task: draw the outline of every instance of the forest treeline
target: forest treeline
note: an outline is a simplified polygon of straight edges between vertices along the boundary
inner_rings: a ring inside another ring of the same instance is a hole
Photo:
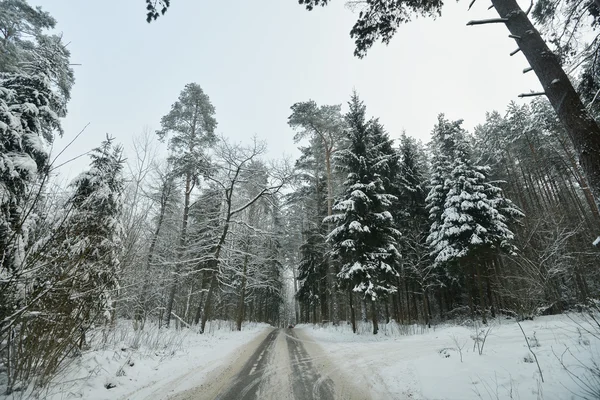
[[[339,106],[318,106],[314,101],[293,105],[289,124],[298,129],[297,139],[308,138],[296,165],[301,183],[290,197],[287,220],[294,221],[296,240],[301,243],[297,259],[298,268],[297,317],[304,322],[372,320],[376,334],[378,321],[427,324],[460,316],[485,319],[502,314],[526,319],[545,313],[559,313],[582,305],[598,295],[598,267],[600,252],[592,245],[600,230],[598,209],[565,132],[547,100],[537,99],[527,104],[511,103],[504,113],[488,112],[485,122],[469,133],[462,126],[462,121],[453,121],[440,114],[431,134],[431,142],[426,145],[403,133],[396,146],[377,118],[367,117],[366,107],[355,92],[344,114]]]
[[[302,154],[295,163],[266,160],[266,144],[254,137],[241,144],[217,135],[218,115],[207,93],[196,83],[187,84],[160,120],[160,129],[137,136],[129,154],[110,136],[89,152],[90,165],[66,186],[56,179],[61,151],[51,154],[52,142],[63,134],[61,126],[75,81],[69,53],[61,36],[48,33],[57,25],[52,15],[21,0],[4,0],[0,2],[0,318],[0,376],[9,393],[31,384],[42,388],[67,362],[88,349],[90,333],[111,330],[121,319],[139,331],[151,323],[165,329],[192,328],[203,334],[208,320],[229,319],[239,331],[246,320],[282,325],[294,321],[356,324],[357,319],[371,319],[376,334],[379,322],[426,323],[461,317],[484,319],[503,314],[524,318],[568,310],[598,296],[598,249],[591,244],[600,232],[598,205],[571,139],[549,102],[540,96],[530,103],[511,103],[503,113],[493,112],[472,132],[441,114],[431,133],[431,142],[424,144],[401,132],[386,132],[383,122],[369,115],[357,92],[344,105],[320,105],[311,100],[292,104],[288,121]],[[578,88],[591,113],[598,119],[598,72],[587,56]],[[168,157],[158,156],[160,146],[166,146]],[[286,301],[287,290],[294,291],[295,301]]]
[[[57,24],[50,14],[21,0],[0,1],[1,62],[0,69],[0,380],[10,393],[32,384],[41,388],[72,358],[89,348],[90,333],[112,330],[119,320],[130,320],[135,330],[142,330],[148,322],[163,328],[193,327],[203,334],[208,320],[232,320],[239,331],[246,320],[280,324],[284,305],[283,252],[282,189],[292,181],[293,169],[287,162],[265,160],[266,143],[250,136],[243,145],[216,134],[217,115],[208,95],[195,83],[187,84],[160,120],[160,130],[145,132],[133,140],[133,149],[126,157],[122,146],[109,136],[89,152],[90,165],[65,186],[55,172],[63,165],[56,161],[64,150],[50,151],[53,141],[63,133],[60,119],[65,116],[74,78],[69,53],[61,37],[47,33]],[[158,156],[160,146],[168,148],[166,158]]]

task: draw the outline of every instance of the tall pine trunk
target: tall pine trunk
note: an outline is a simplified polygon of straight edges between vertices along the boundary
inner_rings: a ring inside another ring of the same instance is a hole
[[[354,295],[351,289],[349,289],[349,296],[350,316],[352,327],[353,333],[356,333],[357,330],[356,325],[356,320],[354,307],[353,302],[353,297]]]
[[[516,42],[536,74],[542,86],[544,91],[572,142],[578,155],[579,162],[586,176],[587,182],[594,197],[597,207],[600,202],[600,127],[588,112],[563,69],[557,56],[552,53],[539,33],[515,0],[491,0],[500,17],[507,19],[506,25],[511,34],[517,38]]]
[[[336,272],[332,260],[328,260],[328,272],[327,276],[328,286],[330,289],[330,306],[329,315],[335,326],[339,324],[339,310],[338,297],[336,294]],[[331,162],[332,150],[324,139],[324,144],[326,147],[326,162],[327,184],[327,209],[328,217],[332,216],[333,192],[333,180]],[[330,232],[332,228],[328,227],[328,232]]]

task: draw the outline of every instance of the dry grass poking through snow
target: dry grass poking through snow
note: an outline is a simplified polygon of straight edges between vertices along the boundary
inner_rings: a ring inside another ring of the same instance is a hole
[[[241,346],[250,341],[269,325],[250,323],[244,325],[242,332],[236,332],[233,321],[212,321],[208,323],[205,334],[199,334],[195,328],[173,329],[160,329],[154,324],[147,324],[144,330],[134,330],[131,321],[119,321],[114,329],[98,329],[89,338],[90,349],[72,359],[70,364],[59,374],[45,391],[34,395],[30,393],[14,393],[12,399],[36,397],[51,400],[80,398],[88,400],[111,399],[140,399],[148,397],[158,390],[168,387],[170,393],[185,390],[194,385],[198,385],[209,371],[219,366],[221,360]],[[193,378],[191,382],[181,377]],[[190,371],[197,372],[192,377]]]
[[[419,325],[399,326],[393,322],[384,326],[378,335],[372,336],[369,323],[359,324],[359,335],[353,334],[349,325],[323,326],[301,325],[296,327],[314,338],[332,360],[343,369],[346,374],[369,388],[374,399],[454,399],[458,400],[481,399],[550,399],[562,400],[582,398],[600,399],[600,326],[579,314],[540,317],[532,321],[520,322],[528,342],[514,319],[495,319],[487,325],[468,323],[461,325],[438,325],[429,329]],[[543,381],[534,358],[537,358],[543,375]]]

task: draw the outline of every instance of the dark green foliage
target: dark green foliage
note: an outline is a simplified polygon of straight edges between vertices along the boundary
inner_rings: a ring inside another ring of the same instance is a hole
[[[0,74],[0,187],[2,194],[0,198],[0,256],[2,269],[15,269],[15,257],[23,232],[24,217],[27,212],[24,208],[32,189],[32,185],[44,174],[48,173],[48,155],[46,149],[47,143],[52,142],[55,132],[62,133],[57,115],[53,111],[58,105],[58,100],[43,79],[21,75]]]
[[[209,98],[198,84],[191,83],[186,85],[180,94],[178,99],[171,107],[170,112],[161,118],[161,129],[156,132],[160,139],[165,140],[170,134],[169,143],[169,149],[171,153],[168,159],[173,166],[173,172],[180,176],[188,176],[193,180],[197,179],[199,174],[206,172],[210,168],[206,152],[207,148],[213,145],[216,140],[215,131],[217,124],[214,114],[215,110]]]
[[[347,135],[350,147],[341,153],[342,166],[348,175],[344,185],[345,191],[334,207],[334,215],[325,219],[336,225],[327,238],[332,247],[332,253],[339,261],[341,266],[338,276],[341,286],[360,293],[374,301],[396,291],[395,280],[397,273],[395,265],[399,257],[397,249],[397,240],[400,234],[395,228],[390,210],[395,197],[387,192],[382,174],[391,171],[387,164],[394,162],[396,156],[381,129],[372,127],[373,121],[366,122],[365,107],[355,92],[349,104],[350,110],[346,116],[348,126]],[[386,154],[385,149],[392,152]]]
[[[74,82],[73,71],[69,64],[70,53],[62,42],[62,37],[58,35],[50,35],[44,32],[55,28],[56,23],[55,19],[39,7],[32,7],[23,0],[1,0],[0,5],[0,73],[23,74],[39,77],[47,81],[46,84],[53,89],[58,100],[58,104],[52,109],[63,118],[66,114],[66,105],[70,98],[70,92]]]
[[[440,0],[370,0],[356,5],[360,10],[358,19],[352,29],[350,35],[355,41],[356,46],[354,54],[361,58],[365,56],[367,52],[377,40],[381,40],[383,43],[388,44],[396,32],[399,25],[410,21],[413,14],[425,16],[437,16],[441,15],[441,9],[444,3]],[[315,6],[324,6],[328,4],[330,0],[299,0],[300,4],[305,5],[308,10],[312,10]]]
[[[148,23],[149,23],[157,19],[160,15],[164,15],[170,6],[170,0],[146,0],[146,8],[147,12],[146,19]]]
[[[434,161],[435,174],[432,183],[432,188],[427,200],[432,224],[428,241],[434,261],[441,264],[457,262],[461,260],[501,251],[514,253],[513,243],[514,235],[507,226],[523,215],[510,201],[503,196],[502,190],[490,182],[486,175],[490,172],[488,167],[476,165],[472,160],[470,147],[467,141],[466,133],[460,126],[462,121],[449,122],[440,115],[438,124],[434,130],[434,151],[439,155]]]

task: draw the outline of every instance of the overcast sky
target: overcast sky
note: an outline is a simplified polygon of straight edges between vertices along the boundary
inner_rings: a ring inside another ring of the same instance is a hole
[[[161,116],[167,113],[186,83],[197,81],[215,104],[219,132],[236,141],[244,141],[254,134],[268,141],[270,156],[297,155],[287,121],[292,103],[312,99],[321,104],[346,104],[353,88],[357,89],[371,115],[379,117],[393,138],[403,131],[426,142],[439,112],[453,119],[463,118],[468,129],[484,121],[486,111],[503,110],[511,100],[522,102],[517,94],[541,88],[533,73],[521,74],[528,65],[523,55],[508,56],[517,47],[502,24],[467,27],[466,22],[471,19],[497,17],[494,10],[487,11],[489,2],[481,0],[467,13],[468,1],[447,3],[441,18],[434,20],[421,18],[401,27],[389,46],[377,43],[362,60],[353,57],[354,43],[348,34],[357,16],[344,7],[344,0],[334,0],[330,6],[308,12],[294,0],[238,0],[218,1],[174,0],[167,14],[151,24],[145,22],[144,2],[140,0],[114,0],[98,2],[54,0],[32,0],[54,16],[72,54],[76,78],[68,115],[64,121],[65,137],[55,145],[59,149],[89,122],[85,135],[64,155],[63,160],[96,147],[108,132],[128,148],[132,137],[140,134],[144,127],[158,129]],[[71,164],[69,175],[84,167],[87,159]]]

